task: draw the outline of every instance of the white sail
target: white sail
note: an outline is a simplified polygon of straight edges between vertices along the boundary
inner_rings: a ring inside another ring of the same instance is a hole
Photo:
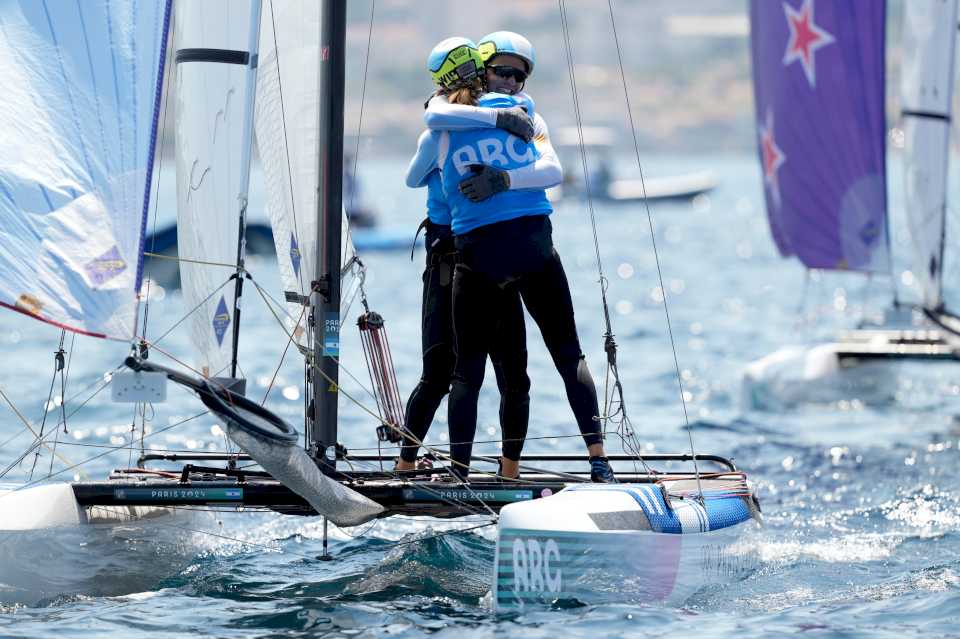
[[[255,88],[248,78],[248,65],[243,55],[248,52],[251,27],[251,0],[179,1],[176,14],[176,123],[178,250],[183,297],[190,324],[190,334],[195,350],[196,368],[207,375],[228,375],[233,346],[235,280],[230,279],[235,271],[227,265],[236,265],[238,255],[239,217],[248,189],[251,136],[244,112]]]
[[[145,0],[135,4],[103,0],[67,1],[6,0],[0,3],[0,83],[4,94],[0,104],[0,216],[0,304],[73,331],[118,339],[131,339],[135,331],[137,295],[142,271],[142,244],[148,203],[159,106],[158,78],[165,55],[170,0]]]
[[[904,60],[902,74],[902,104],[905,134],[905,163],[907,210],[913,249],[914,271],[922,288],[924,307],[935,310],[941,303],[949,134],[957,20],[957,0],[912,0],[904,4]]]
[[[257,145],[263,170],[267,195],[267,208],[271,221],[279,266],[285,291],[308,295],[316,272],[317,230],[318,147],[320,3],[300,0],[267,0],[264,4],[261,37],[255,124]],[[288,309],[295,335],[301,344],[307,347],[304,306],[290,302]],[[344,215],[342,256],[345,265],[355,254],[348,237],[346,219]],[[345,291],[342,296],[345,305],[350,297]]]

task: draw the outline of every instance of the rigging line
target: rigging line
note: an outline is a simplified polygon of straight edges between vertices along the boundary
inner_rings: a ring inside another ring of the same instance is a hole
[[[110,449],[77,463],[68,466],[45,478],[39,480],[31,481],[22,485],[18,486],[6,493],[0,494],[0,500],[15,493],[72,470],[79,469],[84,465],[102,458],[116,451]],[[159,430],[148,434],[145,438],[160,434],[185,423],[203,416],[209,414],[209,410],[201,413],[184,419],[174,424],[169,425]],[[72,464],[70,462],[58,454],[58,458],[68,464]],[[89,476],[82,470],[78,470],[81,476],[87,478]],[[6,397],[0,389],[0,393],[6,400]]]
[[[577,434],[518,438],[495,439],[483,440],[473,440],[458,442],[447,442],[440,444],[433,444],[430,448],[435,448],[444,449],[450,445],[465,444],[469,443],[478,444],[491,444],[512,442],[574,438],[581,439],[582,435],[578,433]],[[371,451],[380,450],[380,448],[369,447],[363,448],[357,448],[351,447],[350,450],[355,452],[360,451]]]
[[[144,255],[152,258],[173,261],[180,263],[187,263],[208,266],[214,266],[228,268],[237,272],[246,272],[246,269],[240,268],[235,264],[231,264],[218,262],[199,260],[179,257],[150,252],[144,252]]]
[[[292,340],[288,339],[277,366],[274,371],[270,381],[264,393],[263,399],[261,401],[261,406],[264,406],[275,383],[281,369],[285,361],[286,356],[289,350]]]
[[[350,195],[349,207],[347,210],[347,228],[348,238],[352,237],[352,229],[350,213],[353,209],[354,201],[358,189],[357,174],[362,126],[368,75],[373,28],[374,24],[376,0],[372,0],[371,5],[366,51],[364,61],[364,65],[359,112],[359,116],[352,174],[354,182],[354,187]]]
[[[632,425],[626,415],[625,403],[616,360],[616,348],[606,293],[608,282],[603,271],[590,180],[582,127],[582,115],[579,99],[579,94],[576,83],[572,44],[564,0],[558,0],[565,46],[574,111],[577,127],[580,152],[595,250],[601,295],[603,313],[605,324],[604,347],[607,357],[608,372],[612,370],[614,378],[614,389],[619,397],[620,410],[623,414],[622,425],[629,437],[635,437]],[[641,462],[647,470],[646,464],[641,458]],[[661,279],[661,289],[663,289],[662,278]]]
[[[266,306],[283,330],[289,341],[296,341],[293,333],[287,331],[283,321],[276,311],[278,309],[287,316],[287,319],[294,322],[295,327],[299,327],[304,319],[306,312],[306,306],[302,306],[299,318],[295,318],[289,312],[286,307],[280,304],[265,291],[254,278],[250,278],[251,283],[260,294]]]
[[[67,422],[65,401],[66,389],[66,382],[64,370],[63,350],[62,345],[56,356],[61,384],[60,405],[60,410],[64,433],[67,434]],[[60,424],[58,423],[54,428],[55,435],[53,449],[55,451],[59,442]],[[48,475],[53,472],[54,457],[51,454]],[[73,341],[71,339],[71,350]]]
[[[255,280],[251,280],[255,288],[261,295],[264,299],[266,305],[288,338],[288,348],[290,343],[295,341],[295,337],[292,333],[288,332],[282,320],[275,311],[274,307],[269,303],[272,299],[269,295]],[[375,395],[363,385],[351,371],[342,365],[338,358],[334,358],[339,368],[344,372],[366,393],[376,401]],[[306,307],[302,307],[301,316],[296,325],[298,326],[306,311]],[[286,308],[281,308],[286,314]],[[265,396],[264,402],[267,400]],[[289,317],[292,321],[292,316]]]
[[[52,376],[48,393],[48,397],[45,403],[39,431],[38,439],[43,440],[45,426],[49,412],[53,390],[55,385],[57,374],[61,370],[59,358],[55,358],[55,368]],[[28,478],[32,479],[41,450],[41,446],[36,446],[33,463]],[[61,335],[57,355],[63,352],[62,351],[66,333],[65,329],[61,329]],[[60,428],[55,428],[54,430],[57,434]],[[55,446],[50,450],[55,454]]]
[[[72,358],[75,351],[75,342],[77,334],[75,333],[71,333],[71,341],[68,359],[67,358],[66,369],[63,379],[62,392],[61,396],[62,398],[62,416],[64,431],[66,434],[67,430],[67,422],[66,405],[67,401],[66,394],[66,386],[68,382],[72,363]]]
[[[151,252],[156,248],[157,233],[156,232],[159,207],[159,197],[162,175],[162,168],[164,155],[163,150],[163,143],[169,112],[169,94],[174,83],[171,78],[176,65],[165,65],[166,85],[162,93],[161,106],[163,116],[160,120],[160,141],[157,152],[158,156],[156,176],[156,187],[153,198],[154,205],[150,256],[155,254]],[[147,325],[149,320],[150,294],[152,283],[152,278],[148,278],[146,296],[144,303],[144,310],[142,338],[146,338]],[[170,27],[169,43],[176,43],[176,19]],[[140,291],[136,292],[139,300]],[[149,255],[145,251],[143,255]],[[136,335],[136,327],[133,334]]]
[[[61,454],[51,449],[48,443],[44,442],[38,433],[33,428],[33,427],[21,412],[16,407],[0,387],[0,396],[8,405],[25,426],[38,438],[38,445],[42,445],[49,449],[56,457],[68,465],[72,463],[72,462]],[[0,477],[9,472],[9,468],[0,473]]]
[[[444,459],[454,465],[462,467],[469,472],[472,468],[469,464],[463,464],[452,459],[452,457],[430,448],[407,431],[400,430],[397,426],[384,421],[382,417],[368,408],[349,393],[343,390],[342,386],[328,375],[318,366],[311,366],[312,370],[318,373],[328,383],[335,388],[337,393],[341,394],[383,425],[401,432],[404,436],[440,459]],[[458,483],[471,493],[483,507],[496,518],[496,514],[483,499],[479,497],[469,484],[469,482],[461,481]],[[493,474],[480,471],[476,471],[485,474]]]
[[[696,458],[694,443],[686,403],[681,373],[667,300],[667,291],[664,285],[662,272],[649,203],[647,198],[636,128],[633,118],[619,38],[617,32],[612,0],[608,0],[608,8],[616,47],[625,99],[641,181],[641,185],[644,196],[644,202],[657,269],[658,277],[663,298],[664,309],[676,371],[676,375],[685,422],[687,426],[687,431],[701,502],[703,493],[700,481],[700,474]]]
[[[283,143],[286,159],[287,174],[289,187],[291,214],[293,218],[293,234],[298,246],[302,246],[299,236],[299,227],[296,212],[296,201],[292,175],[292,164],[290,159],[289,140],[287,130],[285,109],[283,97],[282,82],[280,70],[279,50],[273,0],[270,0],[270,7],[271,21],[274,45],[274,55],[276,60],[278,93],[280,102],[280,120],[283,131]],[[303,280],[302,269],[298,269],[297,275],[301,291],[305,289]]]
[[[88,403],[108,386],[110,382],[106,381],[89,397],[85,400],[75,409],[70,412],[69,417],[72,417],[80,411]],[[15,434],[10,438],[6,440],[0,445],[0,449],[3,449],[6,445],[24,433],[30,431],[29,423],[23,416],[21,419],[25,425]],[[89,389],[94,384],[89,384],[89,385],[69,399],[73,400],[83,392]],[[34,449],[34,447],[40,444],[35,440],[28,448],[24,456]],[[111,372],[117,372],[121,367],[118,367]],[[0,471],[0,478],[4,473]]]
[[[200,301],[194,308],[189,311],[157,338],[151,342],[146,339],[145,332],[143,336],[143,341],[151,345],[155,345],[164,339],[191,316],[193,314],[199,311],[202,306],[211,299],[222,289],[228,285],[233,278],[231,276],[210,293],[207,297]]]

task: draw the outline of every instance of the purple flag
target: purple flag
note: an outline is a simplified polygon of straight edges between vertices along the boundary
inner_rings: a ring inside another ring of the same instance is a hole
[[[751,42],[758,142],[770,229],[782,256],[796,255],[807,268],[889,272],[889,252],[886,217],[885,124],[885,0],[750,0]]]

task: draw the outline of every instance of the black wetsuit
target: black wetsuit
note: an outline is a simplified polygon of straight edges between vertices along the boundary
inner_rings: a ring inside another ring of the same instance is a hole
[[[405,462],[415,461],[419,447],[415,442],[423,441],[441,401],[449,391],[455,363],[452,306],[453,276],[457,259],[450,227],[428,222],[426,226],[426,267],[423,274],[422,332],[423,371],[422,377],[408,399],[405,417],[405,427],[415,439],[407,439],[400,456]],[[508,286],[492,298],[491,323],[489,327],[493,345],[483,356],[483,367],[488,353],[493,363],[501,395],[500,417],[505,456],[518,461],[528,425],[530,380],[526,372],[527,358],[525,328],[522,305],[516,289]],[[450,439],[454,445],[460,440]]]
[[[483,379],[486,355],[499,346],[491,326],[495,325],[497,302],[505,288],[516,288],[530,314],[536,322],[565,386],[566,394],[584,440],[588,446],[602,441],[596,388],[581,350],[575,324],[570,290],[559,256],[553,247],[551,222],[546,215],[531,215],[479,227],[455,238],[459,259],[454,274],[452,299],[456,350],[458,354],[449,404],[449,423],[452,458],[461,464],[469,463],[477,419],[477,401]],[[522,442],[508,454],[504,443],[504,456],[518,460]]]

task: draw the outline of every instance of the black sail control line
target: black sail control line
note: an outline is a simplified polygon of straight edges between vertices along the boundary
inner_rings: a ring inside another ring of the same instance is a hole
[[[175,60],[177,64],[188,62],[211,62],[229,64],[248,65],[250,58],[249,52],[237,50],[205,48],[186,48],[180,49],[176,52]]]
[[[293,445],[299,440],[299,434],[295,428],[273,413],[250,399],[208,381],[191,377],[169,368],[130,356],[125,361],[125,365],[134,371],[157,372],[165,373],[170,381],[189,388],[198,394],[202,402],[214,413],[242,430],[262,439]]]

